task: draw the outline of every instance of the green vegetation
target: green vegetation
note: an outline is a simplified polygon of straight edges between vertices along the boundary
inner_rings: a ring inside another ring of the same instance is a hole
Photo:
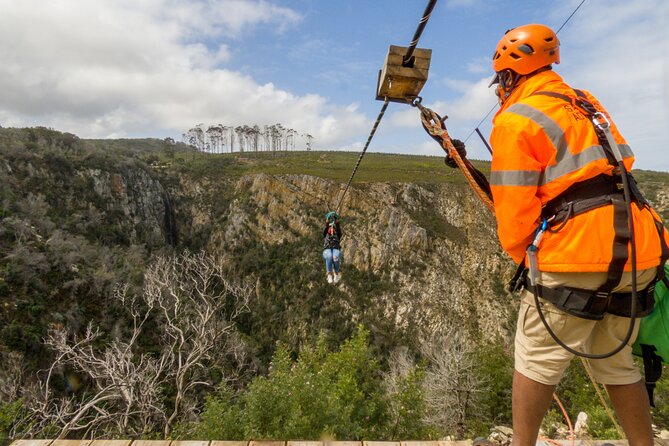
[[[176,154],[174,163],[198,176],[216,177],[221,175],[236,176],[263,173],[274,175],[289,174],[311,175],[346,183],[360,154],[352,152],[277,152],[239,153],[212,155],[199,152],[181,153]],[[454,169],[445,168],[442,157],[413,155],[402,155],[378,153],[366,153],[354,178],[354,183],[379,182],[434,184],[442,183],[465,184],[465,179]],[[473,162],[483,172],[489,172],[489,162]]]
[[[255,438],[284,439],[288,438],[315,439],[323,438],[357,440],[368,438],[395,440],[407,438],[435,439],[439,432],[422,421],[426,409],[420,384],[423,375],[420,368],[413,368],[401,382],[397,393],[385,393],[379,363],[370,348],[367,330],[359,329],[356,335],[343,343],[337,351],[329,351],[322,336],[312,345],[303,347],[296,360],[291,359],[291,351],[280,344],[272,359],[268,376],[254,378],[246,390],[234,400],[229,388],[223,388],[218,396],[209,396],[200,422],[196,424],[193,439],[242,439]],[[396,415],[390,415],[394,406]]]
[[[226,278],[252,282],[254,297],[233,325],[240,340],[239,364],[234,380],[228,380],[229,368],[209,367],[201,378],[218,391],[198,389],[184,405],[193,409],[193,416],[176,419],[172,438],[222,439],[278,438],[323,439],[434,439],[449,435],[472,437],[486,434],[493,425],[511,425],[510,394],[513,362],[508,339],[486,340],[477,320],[446,320],[444,326],[455,325],[467,332],[469,352],[460,359],[475,364],[465,420],[456,427],[426,421],[426,415],[439,409],[429,405],[426,384],[436,369],[421,349],[420,317],[413,321],[410,307],[405,315],[387,304],[406,276],[421,276],[429,260],[418,255],[379,269],[346,267],[343,285],[335,288],[323,280],[318,219],[304,219],[304,228],[297,231],[287,217],[277,218],[265,227],[287,237],[265,242],[247,234],[224,240],[223,235],[241,215],[257,228],[271,204],[262,202],[238,181],[244,174],[312,175],[339,182],[347,181],[359,154],[350,152],[302,152],[205,154],[169,140],[84,140],[46,128],[0,130],[0,442],[30,428],[23,406],[39,371],[49,370],[54,354],[43,342],[52,329],[68,328],[71,338],[85,334],[90,320],[104,332],[92,345],[99,350],[126,334],[133,321],[126,307],[113,298],[120,284],[128,284],[128,296],[142,289],[148,264],[160,253],[210,250],[224,262]],[[363,160],[353,183],[417,183],[432,192],[442,183],[465,184],[458,171],[446,168],[441,157],[368,153]],[[590,414],[592,436],[614,438],[615,434],[579,364],[573,364],[558,391],[573,421],[580,410]],[[406,213],[432,237],[452,240],[466,250],[469,235],[432,210],[427,202]],[[90,402],[95,384],[90,377],[77,377],[76,370],[58,369],[52,378],[50,390],[58,397]],[[160,356],[160,318],[151,316],[137,345],[136,358],[154,359]],[[669,173],[639,171],[634,174],[651,199],[661,198],[669,183]],[[661,428],[669,427],[669,378],[659,383],[654,421]],[[168,414],[176,405],[174,385],[160,383],[161,410]],[[400,371],[395,370],[391,352],[406,351],[413,361]],[[507,298],[501,277],[487,281],[498,299]],[[45,436],[55,436],[61,427],[56,422],[40,431]],[[300,212],[310,216],[321,211],[300,204]],[[417,286],[408,293],[420,303],[422,287]],[[142,434],[146,438],[162,438],[160,428]],[[562,415],[552,409],[549,419],[562,424]],[[481,171],[489,172],[489,162],[474,162]],[[502,321],[506,333],[513,332],[513,321]],[[454,265],[444,264],[443,274],[453,274]],[[345,222],[353,226],[372,215]],[[410,324],[396,322],[405,316]]]
[[[0,402],[0,444],[9,444],[12,439],[12,435],[16,426],[25,415],[23,406],[23,402],[20,398],[12,402]]]

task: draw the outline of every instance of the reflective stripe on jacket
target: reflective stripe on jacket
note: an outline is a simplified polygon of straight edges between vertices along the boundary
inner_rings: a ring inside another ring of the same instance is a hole
[[[493,154],[490,180],[498,226],[498,236],[503,247],[516,263],[520,263],[540,221],[542,207],[575,183],[593,178],[601,174],[611,174],[613,170],[599,141],[590,120],[571,104],[557,98],[534,94],[543,90],[575,97],[575,92],[554,71],[545,71],[531,77],[521,84],[505,102],[494,118],[491,139]],[[607,271],[611,259],[614,234],[612,206],[605,206],[574,217],[557,233],[545,232],[539,247],[538,261],[540,270],[551,272],[590,272]],[[632,205],[633,211],[637,251],[637,268],[640,270],[658,266],[661,250],[658,234],[651,211]],[[630,171],[634,160],[633,153],[604,109],[592,95],[585,91],[589,101],[611,121],[611,131],[622,152],[626,168]],[[625,270],[631,270],[631,265],[628,260]]]

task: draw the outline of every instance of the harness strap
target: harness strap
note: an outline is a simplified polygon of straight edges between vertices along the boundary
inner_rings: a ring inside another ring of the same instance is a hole
[[[612,256],[607,273],[607,280],[599,287],[598,291],[605,292],[609,292],[620,282],[624,268],[629,256],[628,249],[631,236],[628,224],[628,208],[624,200],[617,198],[613,198],[611,202],[614,208],[613,226],[615,232],[612,249]],[[588,101],[585,94],[579,90],[575,90],[577,97],[572,97],[559,93],[547,91],[540,91],[533,94],[547,96],[560,99],[571,104],[575,107],[579,108],[585,115],[591,118],[598,112],[594,105]],[[615,167],[618,165],[610,143],[607,137],[593,123],[593,127],[598,137],[600,144],[604,149],[609,164]]]
[[[612,290],[615,286],[619,284],[627,261],[629,256],[628,248],[630,240],[630,233],[628,225],[628,217],[627,215],[628,209],[624,200],[618,199],[614,199],[612,204],[614,208],[613,216],[614,236],[612,251],[612,258],[607,273],[607,281],[599,287],[599,291],[607,292]]]
[[[581,213],[605,205],[609,197],[614,208],[614,238],[612,250],[612,259],[608,270],[606,282],[594,293],[590,291],[590,296],[583,295],[582,290],[571,291],[564,287],[555,290],[537,285],[537,289],[541,288],[543,297],[562,306],[564,311],[569,312],[566,307],[569,301],[585,313],[584,317],[597,318],[598,308],[605,306],[605,311],[616,314],[615,309],[611,307],[611,302],[621,302],[621,298],[612,300],[610,292],[620,281],[628,256],[628,247],[631,237],[631,221],[628,221],[631,208],[620,197],[620,193],[615,193],[606,197],[588,199],[580,197],[580,204],[562,197],[561,206],[567,205],[567,213],[563,217],[565,222],[577,212]],[[583,91],[574,90],[578,98],[564,95],[559,93],[543,91],[534,93],[560,99],[580,109],[590,120],[610,165],[614,166],[614,172],[621,173],[619,169],[624,168],[620,151],[608,127],[608,120],[590,102]],[[664,265],[669,258],[669,248],[664,237],[663,223],[653,216],[660,240],[661,251],[656,280],[645,290],[637,294],[639,307],[633,317],[646,315],[652,311],[654,286],[657,280],[662,280],[669,288],[669,280],[665,274]],[[654,408],[653,394],[655,383],[662,375],[662,360],[655,352],[655,346],[641,345],[646,379],[646,386],[651,404]],[[650,204],[643,196],[632,176],[622,171],[627,176],[630,195],[639,208],[645,207],[650,209]],[[516,272],[514,278],[516,287],[521,279],[524,267],[524,260]],[[607,128],[596,124],[594,118],[598,115],[606,121]],[[609,297],[593,301],[593,296]],[[623,305],[622,309],[631,308]],[[626,302],[631,303],[631,297]]]
[[[552,226],[567,219],[581,214],[596,208],[612,204],[614,198],[622,197],[621,184],[618,177],[614,177],[605,174],[601,174],[593,178],[573,184],[573,185],[556,197],[548,202],[543,208],[541,214],[542,218],[551,219]]]
[[[632,293],[604,293],[599,291],[568,287],[549,288],[536,284],[542,298],[556,306],[560,310],[577,317],[593,320],[600,320],[608,313],[623,317],[632,317],[630,313]],[[655,281],[647,287],[637,293],[637,308],[634,317],[643,317],[648,315],[652,312],[654,305],[654,299]],[[525,285],[529,288],[529,283]]]
[[[664,227],[661,221],[660,221],[653,216],[654,222],[660,238],[661,252],[660,259],[660,263],[658,266],[658,270],[657,274],[658,280],[662,280],[669,289],[669,277],[667,277],[664,266],[669,258],[669,247],[664,237]]]
[[[656,353],[656,347],[651,345],[641,344],[641,348],[644,368],[645,383],[651,406],[655,408],[654,399],[654,390],[656,386],[656,383],[660,378],[662,374],[662,360]]]

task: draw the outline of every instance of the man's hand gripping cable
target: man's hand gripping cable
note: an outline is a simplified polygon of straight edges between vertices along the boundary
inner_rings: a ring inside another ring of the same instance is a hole
[[[490,193],[489,186],[485,178],[467,159],[462,157],[454,145],[444,124],[448,116],[441,117],[435,112],[421,104],[423,98],[418,97],[406,100],[411,105],[418,108],[421,112],[421,121],[423,126],[427,133],[441,145],[447,156],[455,162],[478,197],[489,210],[494,212],[494,208]]]

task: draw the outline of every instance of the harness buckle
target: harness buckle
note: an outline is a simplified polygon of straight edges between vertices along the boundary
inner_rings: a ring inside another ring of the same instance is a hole
[[[601,298],[608,299],[611,297],[612,293],[607,291],[595,291],[594,294],[595,297]]]
[[[591,118],[594,125],[599,129],[603,131],[608,130],[610,127],[610,122],[606,116],[601,112],[598,111],[593,114]]]

